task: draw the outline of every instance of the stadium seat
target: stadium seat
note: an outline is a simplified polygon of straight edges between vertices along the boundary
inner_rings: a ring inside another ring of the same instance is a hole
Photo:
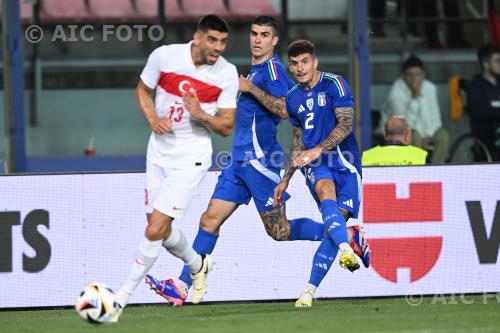
[[[228,5],[230,13],[229,19],[234,20],[250,20],[259,15],[266,15],[271,16],[276,18],[279,17],[279,13],[276,11],[272,5],[272,0],[250,0],[252,1],[244,0],[228,0]]]
[[[61,23],[72,22],[70,23],[88,22],[92,21],[94,17],[90,12],[85,0],[43,0],[41,3],[41,7],[40,18],[42,23]]]
[[[33,17],[33,6],[34,5],[25,3],[23,2],[25,1],[21,2],[21,9],[20,7],[21,13],[21,20],[24,22],[31,22],[31,21]]]
[[[226,8],[222,0],[211,0],[209,3],[205,0],[166,0],[165,10],[165,14],[167,21],[196,21],[200,17],[208,13],[216,14],[225,17],[229,17],[230,13]]]
[[[224,4],[222,0],[213,0],[209,2],[209,7],[206,0],[181,0],[182,9],[186,15],[194,18],[198,18],[208,13],[215,14],[224,17],[228,17],[230,14]]]
[[[159,0],[132,0],[132,3],[135,4],[135,9],[138,16],[141,21],[148,22],[155,22],[155,23],[159,22]]]
[[[178,0],[165,0],[164,13],[164,14],[167,19],[167,21],[172,21],[185,20],[186,16],[183,12],[179,6]]]
[[[124,21],[124,22],[137,21],[139,20],[138,13],[134,10],[133,4],[131,0],[89,0],[89,7],[90,11],[97,21],[109,21],[113,22]]]

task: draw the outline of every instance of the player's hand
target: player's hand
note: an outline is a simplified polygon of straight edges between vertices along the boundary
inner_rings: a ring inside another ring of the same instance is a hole
[[[286,190],[288,186],[288,182],[283,180],[281,180],[276,187],[274,191],[273,202],[273,207],[275,207],[279,205],[284,205],[283,196],[283,194]]]
[[[190,93],[183,93],[182,97],[183,99],[184,105],[186,109],[190,114],[193,119],[201,121],[207,116],[207,114],[201,107],[200,102],[197,95],[195,90],[194,89],[190,89]]]
[[[172,123],[170,119],[168,118],[164,118],[156,117],[150,121],[150,126],[153,132],[157,134],[164,134],[170,131]]]
[[[244,93],[249,91],[251,84],[252,84],[251,81],[250,81],[242,75],[240,73],[239,82],[239,91]]]
[[[293,160],[293,166],[296,167],[301,167],[305,166],[314,161],[321,156],[321,154],[323,150],[320,148],[316,147],[308,150],[306,150]]]

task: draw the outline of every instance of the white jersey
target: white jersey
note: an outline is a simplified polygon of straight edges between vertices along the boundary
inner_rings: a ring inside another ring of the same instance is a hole
[[[211,164],[212,151],[211,132],[206,126],[190,117],[190,113],[185,109],[182,97],[183,92],[189,92],[191,88],[195,90],[200,101],[201,109],[213,116],[219,108],[236,108],[236,99],[239,83],[236,67],[220,56],[214,65],[195,66],[192,59],[191,42],[186,44],[173,44],[159,47],[151,53],[140,77],[145,84],[152,89],[156,88],[155,109],[158,117],[169,117],[172,121],[172,127],[170,132],[162,135],[152,133],[148,144],[147,159],[159,166],[176,169],[198,169],[209,168]]]

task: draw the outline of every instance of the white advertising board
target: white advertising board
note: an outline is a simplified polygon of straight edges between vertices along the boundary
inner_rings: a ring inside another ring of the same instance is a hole
[[[364,169],[362,214],[359,219],[349,222],[363,225],[373,252],[373,267],[351,273],[334,265],[318,290],[316,297],[359,297],[422,294],[500,292],[500,265],[498,259],[500,236],[500,165],[471,165],[467,166],[443,166],[372,168]],[[146,224],[144,212],[144,173],[123,174],[0,176],[0,308],[72,305],[84,285],[97,280],[117,290],[127,276]],[[216,264],[213,272],[209,275],[206,301],[295,299],[308,281],[313,255],[319,243],[306,241],[278,242],[267,236],[252,201],[249,206],[242,206],[226,221],[213,254]],[[198,228],[198,221],[207,204],[220,172],[210,172],[204,180],[185,218],[173,222],[184,231],[189,241],[193,240]],[[319,212],[304,183],[304,178],[297,172],[288,190],[292,196],[287,205],[288,218],[305,217],[321,220]],[[150,273],[159,278],[177,277],[183,267],[179,260],[164,251]],[[131,303],[159,303],[164,300],[152,292],[142,283],[131,298]]]

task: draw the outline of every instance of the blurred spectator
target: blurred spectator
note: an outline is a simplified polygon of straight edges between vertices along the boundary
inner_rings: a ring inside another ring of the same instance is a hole
[[[425,165],[427,154],[426,150],[410,145],[412,140],[412,134],[411,129],[406,119],[402,116],[393,116],[385,123],[384,138],[384,146],[378,146],[370,149],[363,152],[362,159],[362,165],[367,166],[407,165]]]
[[[406,7],[407,17],[413,19],[422,17],[437,20],[439,17],[438,12],[437,1],[433,0],[424,0],[414,1],[404,0]],[[463,25],[459,22],[447,22],[447,46],[454,48],[467,48],[471,45],[464,40]],[[443,45],[438,36],[439,31],[437,22],[424,22],[424,31],[428,48],[442,48]],[[383,19],[386,14],[386,4],[387,0],[370,0],[369,3],[370,16],[374,19]],[[451,19],[461,18],[459,2],[455,0],[442,0],[444,16]],[[375,22],[371,25],[374,36],[384,37],[383,22]],[[417,26],[420,25],[414,22],[409,24],[409,32],[413,35],[420,36]],[[402,2],[398,0],[398,12],[401,12],[401,6]]]
[[[433,83],[425,79],[425,75],[423,62],[413,54],[402,64],[401,77],[396,80],[392,86],[388,98],[382,107],[380,129],[382,129],[387,120],[394,115],[403,115],[408,121],[413,130],[412,137],[412,144],[425,150],[430,150],[432,145],[434,146],[431,161],[433,163],[444,163],[448,147],[448,132],[442,126],[440,109],[438,103],[436,87]]]
[[[488,146],[492,151],[495,160],[499,160],[500,142],[500,49],[492,45],[485,45],[478,50],[478,59],[481,70],[481,73],[476,75],[469,83],[467,90],[467,105],[470,117],[471,127],[472,133],[480,137]]]

